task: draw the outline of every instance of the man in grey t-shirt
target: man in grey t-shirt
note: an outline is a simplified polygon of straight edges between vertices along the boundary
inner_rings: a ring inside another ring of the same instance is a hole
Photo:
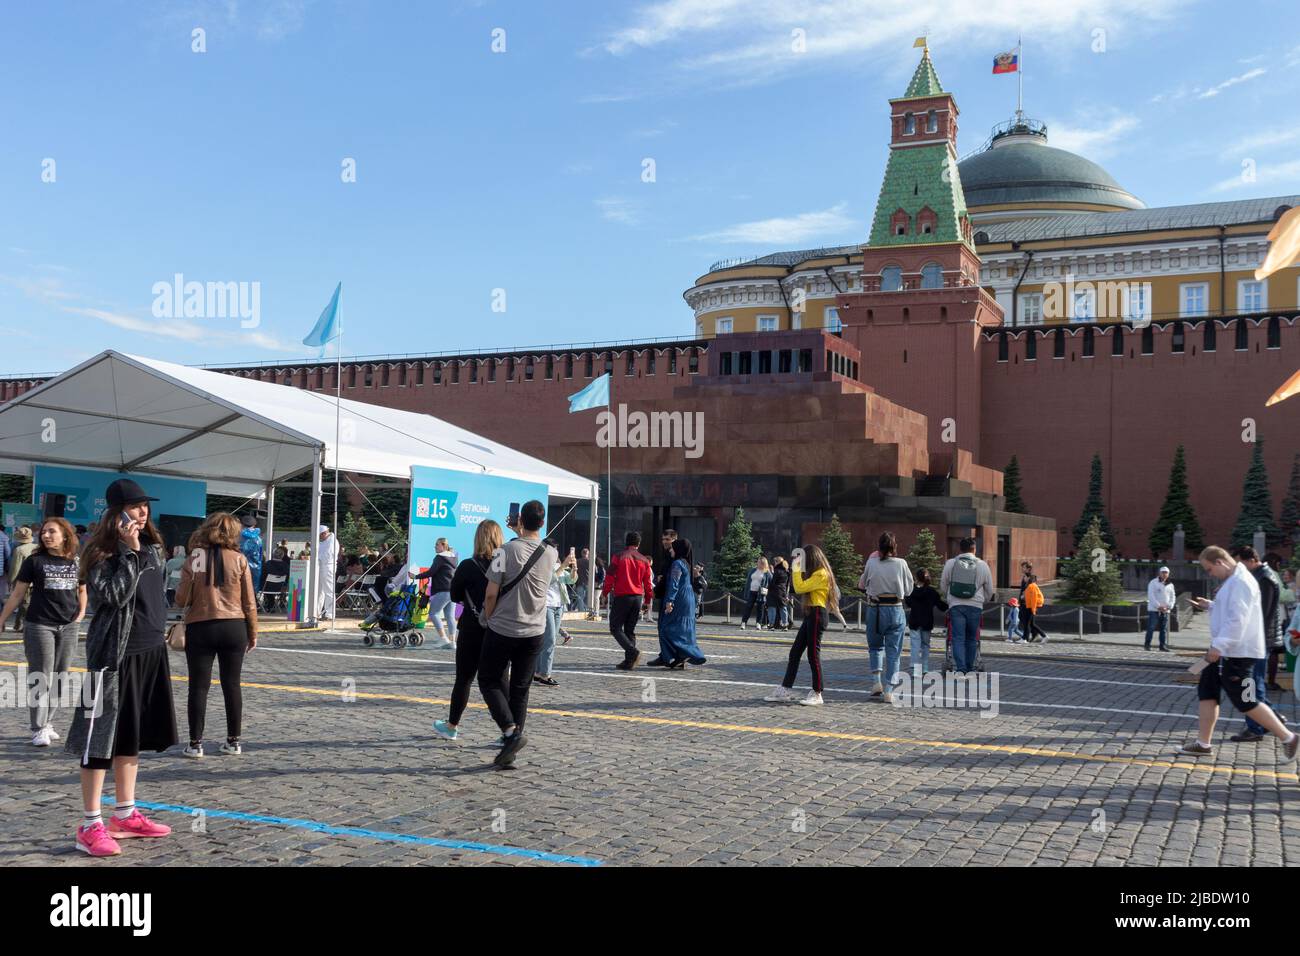
[[[503,746],[493,763],[502,768],[511,766],[527,739],[523,735],[528,696],[545,632],[547,591],[558,560],[558,551],[542,542],[539,532],[545,522],[545,505],[536,500],[524,503],[519,516],[519,537],[507,543],[494,557],[488,571],[488,583],[483,608],[487,625],[479,665],[479,686],[486,703],[503,734]],[[506,667],[511,668],[508,690],[505,678]]]

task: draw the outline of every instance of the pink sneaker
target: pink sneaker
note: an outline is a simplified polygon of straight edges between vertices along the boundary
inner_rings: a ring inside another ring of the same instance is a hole
[[[117,855],[121,852],[119,844],[111,837],[102,823],[97,823],[91,827],[79,826],[76,835],[76,845],[79,850],[93,857],[103,857]]]
[[[111,818],[107,828],[113,837],[124,838],[156,838],[168,836],[171,832],[171,827],[150,821],[143,814],[136,810],[126,819]]]

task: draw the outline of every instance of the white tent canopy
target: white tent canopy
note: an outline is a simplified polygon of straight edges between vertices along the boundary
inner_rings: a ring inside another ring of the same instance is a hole
[[[556,498],[597,499],[599,484],[431,416],[348,400],[341,401],[341,428],[336,427],[336,401],[332,395],[110,351],[103,352],[0,407],[0,472],[29,475],[38,463],[138,472],[207,480],[210,493],[257,496],[269,486],[313,467],[323,453],[322,468],[409,479],[412,464],[543,483]]]

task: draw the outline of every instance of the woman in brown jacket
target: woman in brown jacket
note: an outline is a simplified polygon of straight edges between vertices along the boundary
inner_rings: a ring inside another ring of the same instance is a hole
[[[219,751],[226,755],[241,755],[242,697],[240,683],[243,657],[257,645],[256,596],[247,559],[239,551],[241,524],[231,514],[222,512],[211,515],[189,540],[189,552],[176,593],[176,605],[185,609],[185,652],[189,671],[188,716],[191,743],[183,752],[186,757],[202,758],[206,708],[214,658],[218,661],[227,722],[227,739]]]

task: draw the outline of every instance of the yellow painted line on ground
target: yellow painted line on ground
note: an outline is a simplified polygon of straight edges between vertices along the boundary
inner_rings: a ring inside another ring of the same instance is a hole
[[[1052,757],[1065,760],[1075,760],[1151,768],[1176,769],[1296,782],[1300,782],[1300,775],[1265,769],[1242,768],[1178,761],[1104,755],[1041,748],[973,743],[754,725],[685,720],[644,716],[530,707],[529,714],[695,729],[857,742],[869,742],[973,752]],[[328,697],[341,697],[343,690],[241,681],[241,687]],[[407,695],[348,691],[348,695],[360,699],[449,706],[450,700]],[[469,703],[470,709],[487,710],[485,703]],[[172,681],[188,683],[188,677],[172,675]],[[17,662],[0,660],[2,666],[24,666]],[[85,668],[72,668],[78,672],[85,672]]]
[[[23,643],[23,639],[8,639],[4,640],[0,640],[0,644],[18,644]]]

